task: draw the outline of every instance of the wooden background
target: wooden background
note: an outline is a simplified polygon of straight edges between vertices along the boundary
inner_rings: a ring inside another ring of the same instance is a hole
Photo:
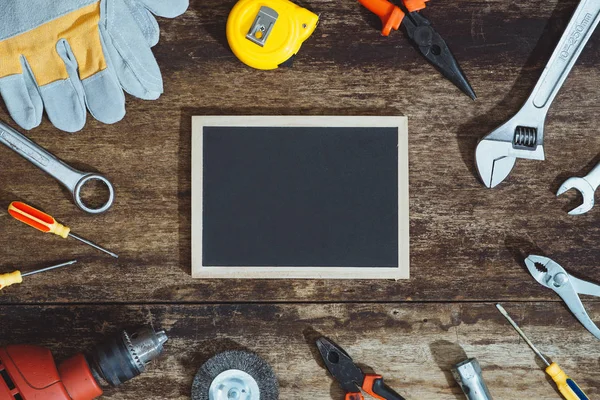
[[[235,0],[193,0],[187,14],[174,20],[161,20],[162,38],[155,52],[163,71],[166,93],[158,101],[148,102],[128,97],[126,120],[108,127],[90,119],[84,131],[72,135],[57,131],[46,121],[27,135],[76,167],[100,170],[116,184],[117,199],[113,209],[103,216],[91,217],[78,210],[58,184],[7,149],[0,149],[0,236],[3,272],[18,267],[25,271],[76,257],[82,262],[70,270],[35,276],[0,293],[0,344],[24,342],[49,346],[60,360],[122,328],[151,323],[170,332],[165,354],[141,377],[105,395],[112,399],[189,399],[192,376],[206,359],[222,349],[243,347],[256,351],[272,364],[281,382],[281,399],[341,399],[343,395],[317,361],[312,340],[320,332],[338,341],[361,363],[384,375],[389,383],[409,399],[457,399],[464,398],[448,372],[451,365],[467,356],[478,358],[494,399],[532,398],[551,399],[560,398],[527,348],[492,305],[500,300],[544,352],[561,364],[593,398],[600,396],[600,350],[595,339],[573,317],[554,293],[537,284],[523,267],[523,256],[531,252],[550,256],[574,274],[598,282],[599,209],[575,218],[565,212],[579,200],[571,192],[557,200],[553,194],[566,177],[585,174],[599,159],[600,45],[594,35],[552,107],[546,126],[546,162],[520,160],[506,182],[490,191],[477,180],[473,154],[478,140],[518,110],[535,83],[576,6],[578,0],[463,0],[431,2],[425,13],[448,42],[480,98],[475,103],[463,95],[423,60],[400,31],[384,39],[378,32],[379,21],[355,1],[313,0],[303,4],[321,14],[321,24],[297,57],[294,67],[267,73],[249,69],[236,60],[228,48],[224,33],[226,18]],[[408,115],[410,138],[411,281],[341,281],[193,280],[190,276],[190,116],[201,114]],[[46,236],[16,222],[4,210],[12,200],[23,200],[39,207],[71,226],[73,231],[120,254],[118,262],[75,241]],[[585,299],[590,314],[600,321],[600,302]],[[10,121],[3,104],[0,119]]]

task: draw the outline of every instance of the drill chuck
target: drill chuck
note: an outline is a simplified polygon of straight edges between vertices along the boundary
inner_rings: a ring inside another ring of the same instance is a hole
[[[152,328],[143,328],[131,334],[125,331],[102,344],[96,347],[86,358],[94,376],[99,383],[105,383],[111,386],[117,386],[139,375],[145,371],[145,366],[160,355],[163,350],[163,345],[168,339],[164,331],[155,332]]]
[[[159,356],[163,350],[163,345],[168,339],[164,331],[155,332],[153,328],[142,328],[131,334],[124,331],[95,348],[87,355],[79,353],[64,361],[57,366],[50,350],[39,346],[27,345],[11,345],[0,348],[0,400],[32,399],[55,400],[92,400],[102,395],[104,386],[117,386],[139,375],[145,370],[146,364]]]

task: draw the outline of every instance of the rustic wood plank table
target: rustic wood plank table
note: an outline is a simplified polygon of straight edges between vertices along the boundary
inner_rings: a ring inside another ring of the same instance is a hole
[[[296,60],[294,68],[268,72],[253,71],[236,60],[227,47],[224,32],[226,18],[235,0],[193,0],[189,12],[173,21],[161,20],[162,38],[155,51],[164,75],[166,92],[158,101],[149,102],[128,98],[126,119],[110,127],[89,119],[84,131],[71,135],[57,131],[46,121],[27,135],[68,162],[97,169],[111,178],[118,194],[114,208],[103,216],[91,217],[79,212],[58,184],[5,148],[0,159],[0,237],[3,272],[17,266],[27,271],[55,261],[78,257],[82,263],[71,270],[35,276],[0,293],[0,344],[23,342],[49,346],[60,360],[121,328],[147,323],[167,329],[171,339],[164,355],[142,376],[105,396],[112,399],[188,399],[193,374],[207,358],[220,350],[242,346],[256,351],[272,364],[281,382],[281,399],[341,399],[341,392],[318,363],[312,341],[317,331],[336,339],[358,360],[384,375],[391,385],[411,399],[463,399],[448,370],[452,364],[467,356],[479,358],[493,398],[559,399],[532,354],[492,305],[500,300],[545,353],[571,373],[592,398],[600,396],[600,347],[552,292],[535,283],[522,265],[523,255],[533,251],[551,256],[576,275],[600,282],[598,238],[600,234],[599,210],[573,219],[565,211],[577,200],[572,192],[557,200],[553,194],[564,177],[586,173],[599,159],[600,137],[597,133],[599,111],[600,51],[597,34],[592,38],[552,108],[547,122],[546,161],[519,161],[506,183],[493,190],[484,189],[475,176],[474,151],[478,139],[513,114],[527,97],[576,6],[578,0],[464,0],[432,2],[426,13],[452,48],[480,98],[473,103],[427,65],[400,32],[384,40],[375,28],[379,21],[353,1],[314,0],[304,4],[321,13],[321,23]],[[192,114],[408,115],[410,136],[411,279],[407,281],[231,280],[193,280],[190,276],[190,130]],[[118,262],[77,243],[43,235],[12,220],[4,210],[12,200],[25,200],[69,223],[74,231],[119,253]],[[585,301],[592,316],[600,320],[600,303],[591,298]],[[5,109],[0,110],[0,119],[10,121]]]

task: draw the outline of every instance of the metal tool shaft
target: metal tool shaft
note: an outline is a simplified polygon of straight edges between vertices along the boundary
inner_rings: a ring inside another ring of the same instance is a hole
[[[581,0],[543,73],[531,95],[530,99],[535,107],[541,109],[547,109],[562,86],[572,68],[592,34],[596,28],[600,20],[600,3],[596,0]]]
[[[77,263],[77,260],[72,260],[74,261],[71,261],[60,264],[30,272],[21,274],[22,278],[23,277],[34,275],[40,273],[45,272],[63,267]]]
[[[584,178],[590,185],[593,189],[595,191],[600,185],[600,163],[598,163]]]
[[[525,341],[538,357],[544,362],[546,366],[550,366],[550,363],[535,346],[529,339],[512,318],[508,314],[506,310],[500,304],[496,304],[497,308],[512,326],[519,334]]]
[[[72,237],[92,247],[109,255],[115,258],[116,258],[120,257],[116,254],[88,240],[78,236],[70,232],[68,237]]]

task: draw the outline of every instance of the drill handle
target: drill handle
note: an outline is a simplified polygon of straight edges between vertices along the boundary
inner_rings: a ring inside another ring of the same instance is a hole
[[[59,365],[58,369],[61,380],[70,396],[74,400],[92,400],[102,395],[103,391],[94,376],[83,354],[78,354],[73,357],[65,361]]]

